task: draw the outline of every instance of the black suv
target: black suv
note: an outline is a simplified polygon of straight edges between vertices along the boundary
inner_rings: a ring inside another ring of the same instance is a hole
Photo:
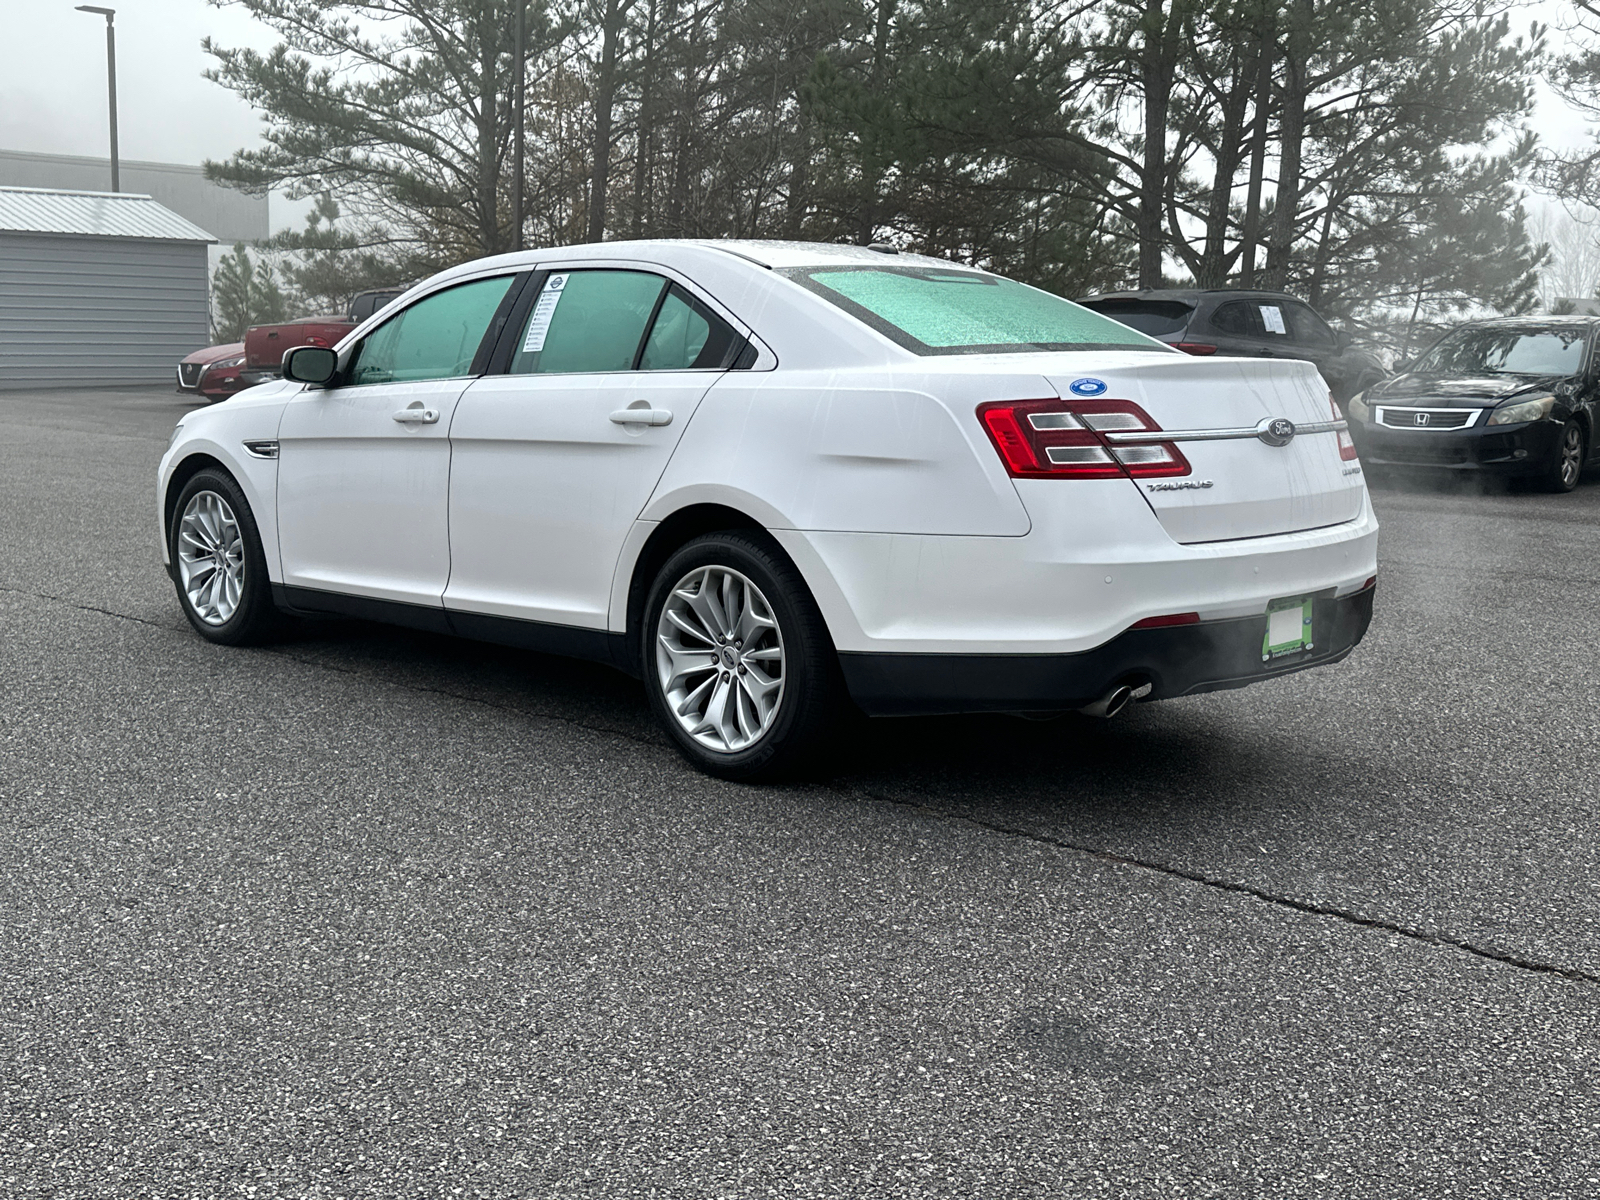
[[[1374,356],[1352,348],[1349,334],[1335,331],[1304,302],[1282,292],[1229,289],[1162,289],[1101,294],[1076,301],[1080,304],[1194,355],[1214,355],[1281,357],[1313,361],[1340,403],[1386,377],[1388,373]]]

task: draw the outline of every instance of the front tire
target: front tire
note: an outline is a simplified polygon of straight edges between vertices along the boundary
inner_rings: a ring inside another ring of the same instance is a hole
[[[1555,493],[1567,493],[1575,489],[1581,477],[1587,453],[1587,443],[1582,426],[1576,419],[1567,419],[1558,438],[1553,462],[1548,469],[1544,479],[1545,490]]]
[[[794,771],[814,753],[841,707],[834,650],[821,615],[797,570],[768,538],[741,530],[699,536],[675,552],[660,569],[647,597],[641,631],[640,660],[651,705],[667,734],[692,763],[709,774],[736,781],[769,778]]]
[[[220,469],[204,469],[189,479],[177,498],[168,532],[168,543],[180,605],[193,628],[209,641],[226,645],[245,645],[268,640],[280,628],[281,618],[273,603],[259,532],[245,496],[235,480]]]

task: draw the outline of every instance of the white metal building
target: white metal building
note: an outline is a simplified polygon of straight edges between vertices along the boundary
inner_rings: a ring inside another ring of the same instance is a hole
[[[209,343],[208,246],[216,240],[210,234],[143,195],[0,187],[0,389],[134,385],[172,381],[179,359]]]

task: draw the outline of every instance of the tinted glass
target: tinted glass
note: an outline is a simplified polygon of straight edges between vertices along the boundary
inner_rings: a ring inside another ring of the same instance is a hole
[[[853,266],[793,268],[783,273],[914,353],[930,355],[1048,350],[1137,350],[1177,353],[1122,324],[1057,296],[996,276],[933,267]]]
[[[1496,373],[1573,376],[1581,370],[1587,330],[1578,326],[1524,328],[1468,328],[1449,334],[1416,361],[1411,370],[1422,374],[1475,375]]]
[[[1210,324],[1220,332],[1236,336],[1260,336],[1261,332],[1260,318],[1252,304],[1236,301],[1221,305],[1210,317]]]
[[[738,338],[730,327],[674,284],[662,303],[639,362],[640,370],[665,370],[699,368],[719,368],[727,365]]]
[[[364,340],[350,375],[352,386],[467,376],[481,341],[514,277],[500,276],[453,287],[420,300],[380,326]]]
[[[549,274],[521,332],[510,367],[511,374],[631,371],[647,328],[667,281],[652,273],[618,270],[585,270]]]
[[[1330,348],[1335,345],[1335,336],[1330,327],[1306,304],[1285,302],[1282,306],[1292,336],[1296,341],[1312,346]]]
[[[1179,333],[1185,328],[1194,310],[1191,305],[1173,301],[1120,300],[1082,301],[1084,306],[1150,336],[1159,336]]]

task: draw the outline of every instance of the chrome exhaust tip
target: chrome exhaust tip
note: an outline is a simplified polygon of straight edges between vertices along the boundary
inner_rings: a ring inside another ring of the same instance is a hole
[[[1117,715],[1133,697],[1134,689],[1125,683],[1114,687],[1096,702],[1078,709],[1080,714],[1100,719],[1109,719]]]

